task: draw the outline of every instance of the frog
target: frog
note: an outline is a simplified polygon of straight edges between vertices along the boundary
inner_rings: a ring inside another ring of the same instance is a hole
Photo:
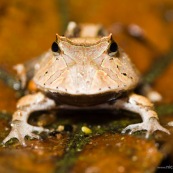
[[[138,114],[141,116],[142,122],[129,125],[122,130],[122,134],[128,132],[131,134],[137,131],[146,131],[146,136],[147,138],[157,130],[169,134],[171,133],[159,123],[158,115],[154,109],[153,103],[146,97],[135,93],[134,91],[140,80],[140,74],[130,58],[114,39],[111,33],[107,32],[102,25],[96,24],[77,24],[74,22],[70,22],[64,35],[62,36],[56,33],[56,38],[49,50],[31,63],[32,74],[30,77],[34,83],[37,89],[34,93],[29,93],[18,100],[15,111],[12,116],[11,127],[11,131],[2,143],[5,144],[12,138],[17,138],[21,145],[26,146],[25,136],[38,139],[40,138],[39,133],[44,132],[49,132],[49,129],[38,126],[33,126],[27,122],[30,114],[36,111],[58,109],[64,106],[80,109],[86,108],[90,109],[104,107],[117,110],[121,109],[133,112]],[[27,67],[21,64],[19,64],[16,68],[21,77],[22,87],[26,86],[27,76]],[[33,133],[37,130],[38,134]]]

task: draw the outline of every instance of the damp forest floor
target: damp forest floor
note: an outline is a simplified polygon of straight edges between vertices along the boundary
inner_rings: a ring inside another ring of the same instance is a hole
[[[11,129],[10,124],[17,100],[27,91],[21,89],[21,84],[16,78],[13,66],[18,63],[24,63],[48,50],[55,38],[55,33],[63,33],[65,27],[70,20],[74,20],[78,22],[92,22],[101,23],[106,26],[113,36],[121,46],[130,56],[142,75],[142,84],[149,84],[163,96],[162,101],[155,104],[156,113],[158,113],[161,124],[171,132],[170,136],[161,132],[156,132],[146,140],[144,131],[137,132],[131,135],[121,133],[122,129],[131,124],[138,123],[142,121],[139,115],[129,112],[121,110],[109,110],[105,109],[91,110],[69,110],[63,109],[57,110],[43,111],[32,113],[27,123],[37,126],[43,126],[50,129],[49,134],[43,133],[40,134],[40,139],[31,139],[27,136],[25,139],[27,146],[22,147],[16,139],[11,139],[5,146],[0,144],[0,172],[5,173],[79,173],[122,173],[126,172],[133,173],[139,172],[140,173],[167,172],[173,170],[173,127],[168,126],[168,122],[173,121],[173,38],[173,4],[171,0],[162,1],[158,0],[140,2],[136,0],[132,0],[133,3],[128,4],[129,0],[119,1],[109,0],[109,2],[93,0],[86,1],[72,0],[59,0],[49,1],[43,0],[42,3],[33,0],[24,2],[20,0],[7,1],[3,0],[0,3],[0,48],[1,46],[0,56],[0,143],[7,136]],[[131,30],[134,24],[142,29],[141,35],[135,35]]]

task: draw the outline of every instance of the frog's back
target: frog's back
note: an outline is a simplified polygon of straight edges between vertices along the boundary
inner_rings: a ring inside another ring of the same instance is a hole
[[[92,101],[96,104],[100,102],[105,102],[110,99],[114,98],[122,93],[127,92],[135,88],[139,80],[138,72],[126,54],[119,48],[113,40],[111,35],[107,36],[104,36],[100,38],[89,37],[87,38],[69,38],[57,36],[57,41],[53,43],[52,51],[47,59],[47,62],[43,62],[40,67],[34,78],[35,82],[40,89],[46,92],[53,93],[53,95],[56,95],[61,99],[69,100],[69,104],[74,102],[74,98],[79,101],[79,102],[83,100],[83,104],[87,104],[91,103],[91,99],[97,101]],[[62,102],[68,102],[67,100]]]

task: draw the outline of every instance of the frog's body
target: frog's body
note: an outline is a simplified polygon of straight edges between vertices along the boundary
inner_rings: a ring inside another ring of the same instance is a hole
[[[107,36],[105,36],[106,31],[98,25],[81,25],[80,30],[75,23],[70,23],[65,36],[61,36],[57,35],[57,39],[52,46],[52,50],[46,53],[37,64],[37,70],[33,77],[33,79],[39,90],[39,92],[34,94],[25,96],[19,100],[17,107],[17,111],[13,114],[12,129],[8,137],[3,141],[5,142],[14,137],[18,138],[21,143],[25,146],[24,138],[27,134],[32,137],[36,137],[32,132],[36,130],[40,132],[46,130],[40,127],[35,127],[27,124],[27,120],[31,112],[38,110],[42,110],[51,109],[58,105],[63,104],[81,107],[98,105],[107,103],[109,106],[109,101],[114,100],[114,107],[118,109],[124,109],[139,113],[143,119],[143,123],[128,126],[123,132],[130,130],[132,132],[143,129],[148,131],[147,135],[155,130],[159,130],[170,133],[160,125],[157,120],[158,119],[157,115],[153,109],[152,103],[146,98],[132,93],[132,91],[137,85],[139,81],[139,74],[127,55],[119,48],[112,38],[111,34]]]
[[[106,36],[102,38],[78,38],[68,39],[65,37],[61,37],[59,35],[57,40],[60,52],[54,55],[50,54],[46,63],[44,62],[40,63],[40,68],[34,77],[34,81],[41,90],[46,92],[53,93],[53,95],[57,95],[58,100],[65,104],[76,105],[81,105],[88,106],[88,105],[105,103],[111,99],[121,95],[123,93],[133,89],[137,85],[139,78],[138,72],[136,70],[126,54],[122,51],[117,52],[115,56],[109,56],[108,51],[112,40],[111,36]]]

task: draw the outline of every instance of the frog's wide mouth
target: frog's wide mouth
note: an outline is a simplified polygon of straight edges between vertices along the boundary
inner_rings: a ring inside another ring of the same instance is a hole
[[[76,95],[72,95],[68,93],[63,93],[51,92],[47,92],[47,95],[57,101],[58,103],[67,105],[78,106],[92,106],[101,104],[106,103],[110,101],[116,100],[118,98],[127,94],[127,91],[123,92],[117,92],[119,93],[113,92],[108,92],[96,94],[86,95],[87,94]]]
[[[79,38],[69,38],[64,36],[60,36],[57,34],[56,33],[57,38],[57,42],[60,43],[64,42],[68,43],[72,45],[80,46],[84,46],[87,47],[97,45],[103,42],[110,42],[112,38],[112,34],[107,35],[109,36],[100,37],[102,38],[97,37],[93,38],[91,37],[82,38],[78,37]]]

